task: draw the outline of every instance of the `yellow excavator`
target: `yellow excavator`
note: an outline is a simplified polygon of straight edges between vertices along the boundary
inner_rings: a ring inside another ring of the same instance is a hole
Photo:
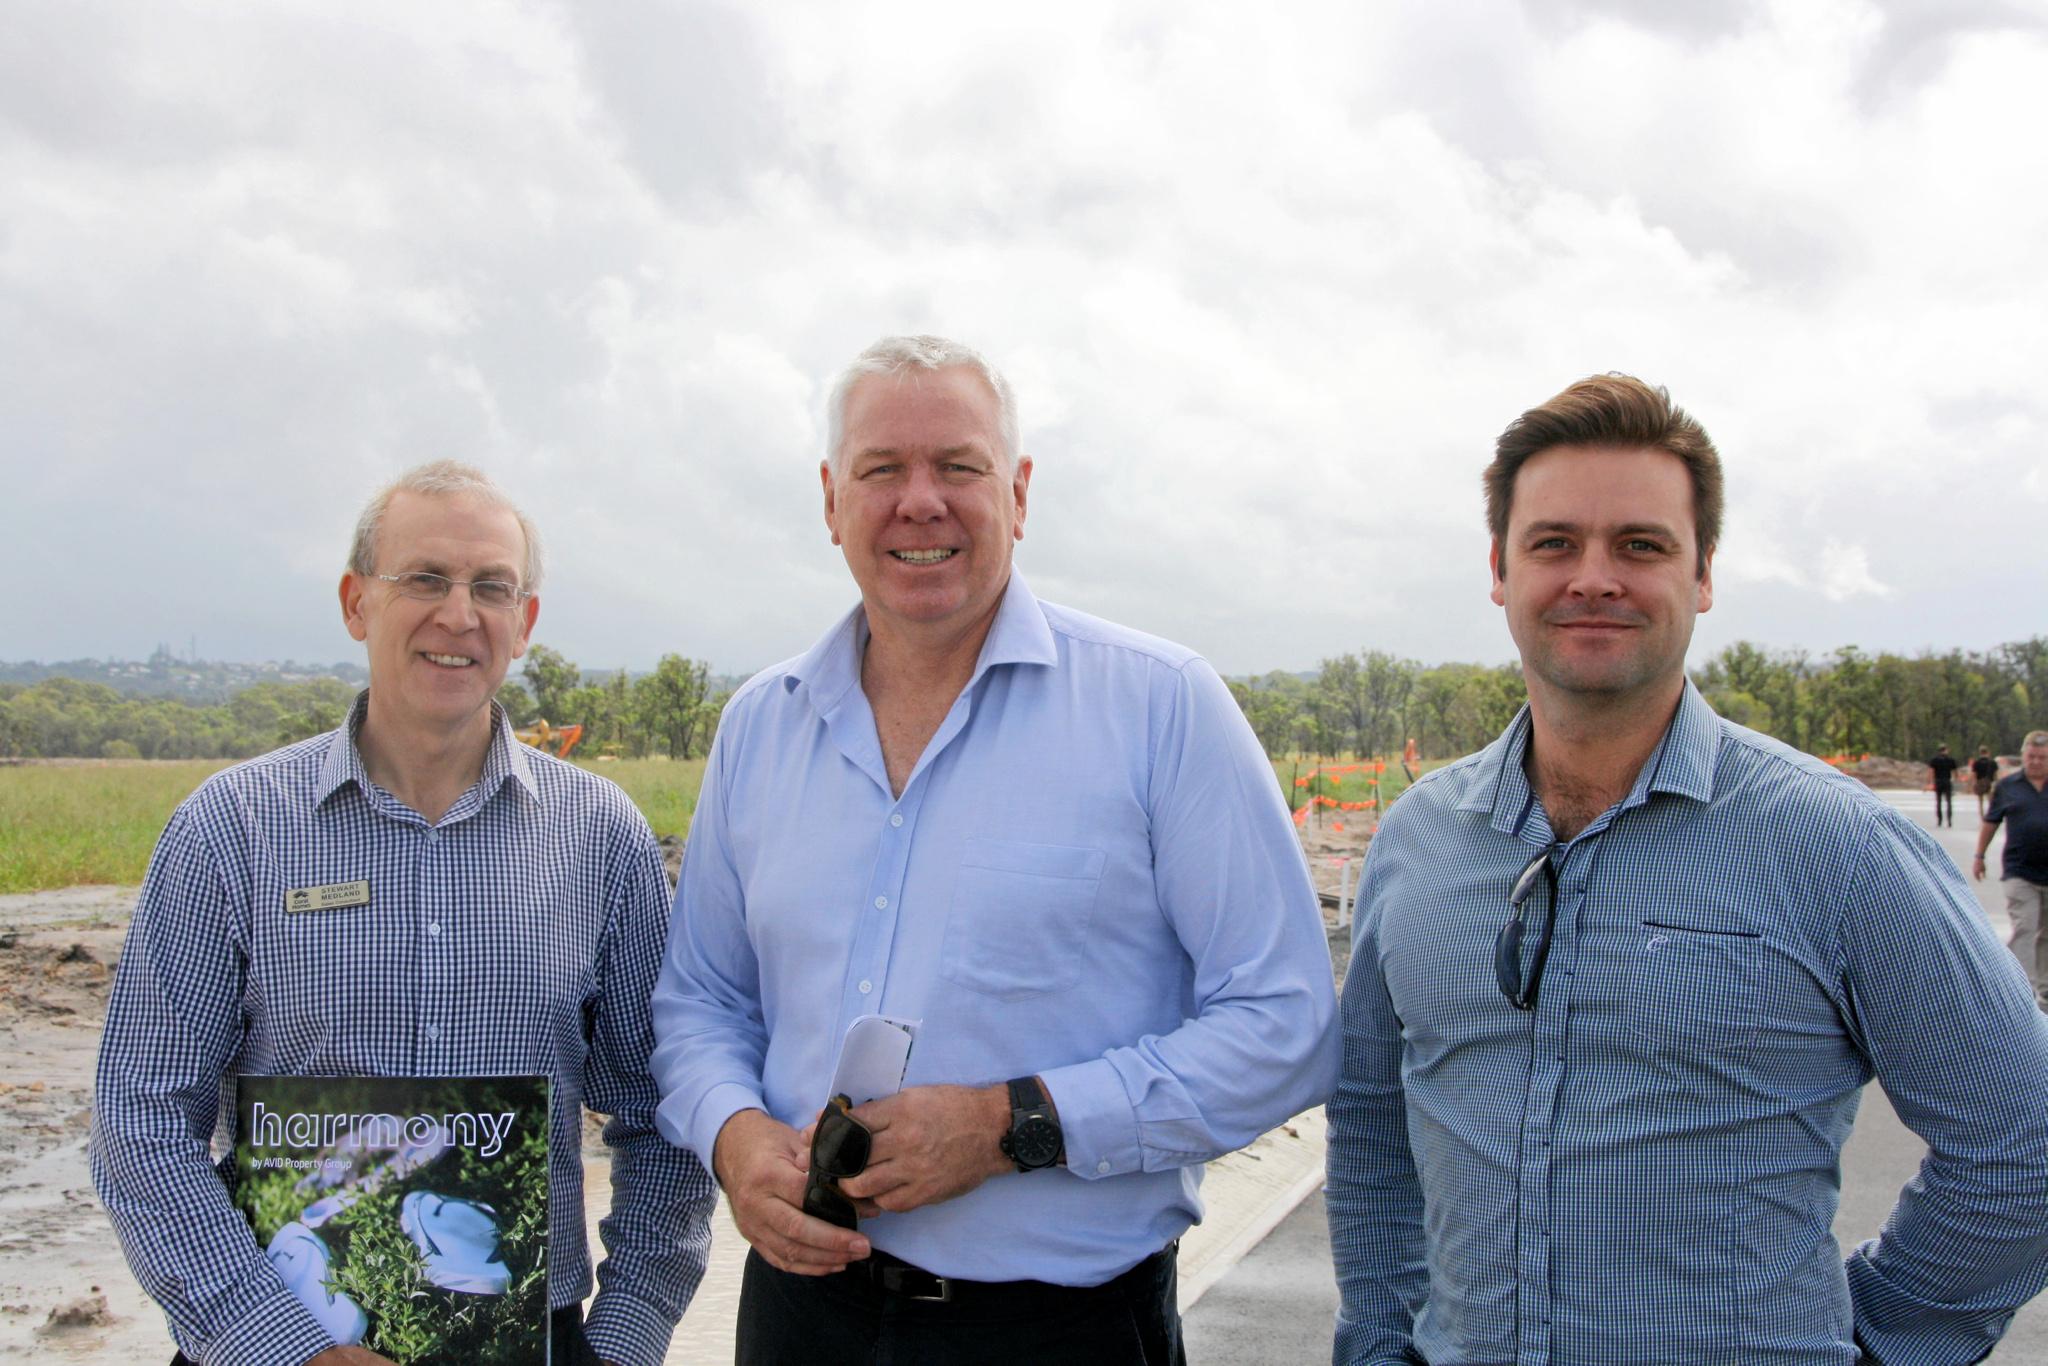
[[[556,727],[542,718],[532,726],[514,730],[515,739],[560,758],[566,759],[582,738],[584,727],[579,724]]]

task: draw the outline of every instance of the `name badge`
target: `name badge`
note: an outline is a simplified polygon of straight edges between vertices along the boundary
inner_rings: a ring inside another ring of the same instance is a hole
[[[366,880],[352,882],[288,889],[285,895],[285,912],[298,913],[328,910],[367,905],[370,901],[370,883]]]

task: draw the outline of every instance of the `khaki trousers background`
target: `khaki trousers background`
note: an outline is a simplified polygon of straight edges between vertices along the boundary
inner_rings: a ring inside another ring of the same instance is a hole
[[[2004,878],[2001,884],[2005,896],[2006,907],[2014,926],[2010,947],[2033,980],[2038,998],[2048,1002],[2048,941],[2043,935],[2044,911],[2048,911],[2048,887],[2019,878]]]

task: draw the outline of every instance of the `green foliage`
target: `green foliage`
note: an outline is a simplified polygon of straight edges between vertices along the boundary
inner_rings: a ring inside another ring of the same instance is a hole
[[[126,696],[105,685],[55,677],[0,693],[0,757],[107,757],[167,759],[247,757],[338,725],[355,693],[350,685],[332,678],[293,683],[263,682],[244,689],[224,704],[198,705],[171,698]]]
[[[527,651],[522,671],[526,687],[530,690],[540,717],[555,725],[572,723],[569,695],[581,683],[581,671],[560,653],[544,645],[534,644]]]

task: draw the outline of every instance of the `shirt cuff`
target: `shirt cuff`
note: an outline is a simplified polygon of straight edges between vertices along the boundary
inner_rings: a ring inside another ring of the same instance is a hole
[[[279,1362],[299,1366],[321,1352],[338,1344],[312,1317],[310,1312],[289,1290],[281,1289],[259,1301],[248,1313],[214,1337],[210,1346],[199,1358],[210,1366],[278,1366]]]
[[[768,1110],[756,1089],[737,1082],[724,1082],[711,1086],[688,1115],[680,1114],[677,1102],[687,1098],[679,1095],[666,1098],[657,1111],[657,1127],[667,1139],[696,1153],[706,1172],[716,1176],[713,1159],[717,1137],[731,1116],[748,1109]]]
[[[665,1357],[677,1320],[649,1303],[618,1293],[599,1293],[582,1328],[587,1342],[599,1358],[616,1366],[660,1366]]]
[[[1137,1118],[1117,1070],[1105,1059],[1096,1059],[1043,1072],[1040,1077],[1058,1113],[1068,1170],[1086,1180],[1144,1170]]]

